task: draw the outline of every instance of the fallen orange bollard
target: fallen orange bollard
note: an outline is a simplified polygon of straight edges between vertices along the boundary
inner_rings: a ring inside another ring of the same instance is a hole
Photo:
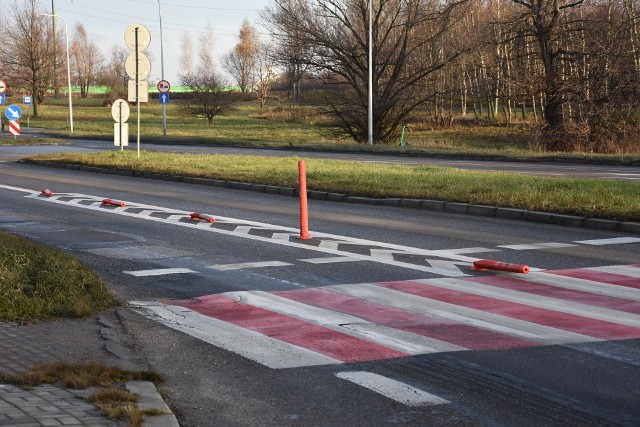
[[[474,261],[474,265],[471,270],[487,270],[487,269],[503,271],[519,273],[528,274],[530,270],[528,266],[524,265],[512,264],[498,261],[490,260],[477,260],[479,261]]]
[[[200,220],[207,221],[211,223],[215,222],[215,218],[214,217],[210,215],[197,212],[195,212],[190,214],[190,219],[193,220]]]
[[[55,194],[48,189],[44,189],[41,191],[41,195],[51,197]]]
[[[106,199],[102,200],[102,202],[103,205],[111,205],[115,206],[124,207],[127,205],[124,202],[111,199]]]

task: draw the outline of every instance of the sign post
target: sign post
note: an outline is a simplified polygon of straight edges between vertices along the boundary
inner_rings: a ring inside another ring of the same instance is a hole
[[[0,104],[4,105],[6,102],[5,93],[7,89],[7,87],[6,83],[2,80],[0,80]],[[1,114],[0,117],[0,137],[2,137],[2,125]]]
[[[135,79],[135,94],[134,98],[137,105],[137,151],[138,159],[140,156],[140,93],[140,86],[141,80],[145,80],[149,74],[151,69],[150,60],[146,55],[142,54],[149,46],[151,39],[149,30],[144,26],[140,24],[132,24],[125,30],[125,43],[133,52],[127,59],[125,66],[126,71],[130,78]],[[128,98],[131,99],[131,93]]]
[[[30,128],[30,107],[28,106],[32,105],[32,97],[30,96],[24,96],[23,103],[23,104],[27,106],[27,117],[28,121],[27,124],[27,128]]]

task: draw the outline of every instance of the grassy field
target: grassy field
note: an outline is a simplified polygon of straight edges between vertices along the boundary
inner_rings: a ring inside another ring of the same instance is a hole
[[[50,248],[22,237],[0,232],[0,320],[25,323],[58,317],[85,317],[117,304],[108,292],[95,272],[71,257],[58,250]]]
[[[476,155],[551,158],[606,159],[620,161],[640,161],[640,153],[621,153],[610,155],[596,155],[592,153],[551,153],[540,150],[534,128],[524,122],[508,126],[498,124],[478,126],[472,125],[469,120],[459,118],[459,125],[447,130],[430,130],[427,121],[426,112],[417,114],[411,127],[406,130],[404,137],[405,146],[399,146],[402,128],[398,129],[393,144],[369,146],[355,143],[337,128],[331,118],[324,114],[318,106],[294,106],[274,99],[270,99],[265,110],[261,115],[256,101],[238,102],[232,112],[216,117],[212,125],[207,125],[206,120],[190,117],[182,107],[184,101],[173,100],[167,106],[167,142],[211,143],[237,146],[301,147],[360,152],[364,151],[404,153],[421,153],[431,155]],[[92,97],[85,99],[76,98],[73,102],[74,120],[74,138],[113,138],[113,122],[110,106],[103,106],[103,97]],[[31,119],[31,126],[44,128],[54,137],[70,137],[68,126],[69,113],[67,100],[47,98],[45,104],[39,106],[39,119]],[[162,109],[156,98],[141,106],[141,141],[162,142]],[[131,105],[130,138],[135,141],[137,116],[135,105]],[[16,98],[7,102],[22,102]]]
[[[477,172],[431,166],[410,167],[321,159],[308,159],[306,163],[308,189],[339,193],[354,196],[416,198],[442,200],[508,207],[626,221],[640,221],[640,186],[622,180],[547,178],[504,173]],[[134,149],[121,152],[104,152],[87,154],[73,153],[61,153],[35,157],[30,160],[80,164],[122,170],[247,182],[258,184],[297,187],[297,158],[179,154],[143,151],[139,160]]]

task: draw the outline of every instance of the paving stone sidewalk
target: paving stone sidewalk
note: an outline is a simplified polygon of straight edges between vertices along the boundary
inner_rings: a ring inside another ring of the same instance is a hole
[[[22,326],[0,321],[0,373],[13,375],[28,371],[37,363],[65,360],[75,361],[98,360],[128,369],[136,365],[130,360],[122,360],[122,354],[115,354],[106,348],[120,346],[108,337],[111,332],[109,320],[105,317],[80,320],[65,320]],[[127,422],[110,420],[101,414],[89,401],[92,391],[68,389],[58,384],[47,384],[24,390],[16,386],[0,382],[0,426],[15,427],[72,426],[125,426]],[[144,409],[156,409],[165,413],[171,412],[152,383],[133,381],[125,385],[128,390],[139,395],[139,408]],[[179,426],[173,414],[145,417],[143,426]]]

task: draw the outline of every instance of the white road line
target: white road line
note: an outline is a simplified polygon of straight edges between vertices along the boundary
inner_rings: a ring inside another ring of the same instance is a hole
[[[480,253],[495,252],[499,252],[501,250],[478,247],[471,248],[450,249],[440,250],[433,250],[431,255],[437,255],[447,257],[451,255],[470,254]]]
[[[264,335],[257,332],[206,316],[202,315],[186,308],[145,301],[130,301],[131,305],[138,306],[137,311],[149,318],[208,343],[250,359],[274,369],[280,369],[343,363],[338,360]]]
[[[370,249],[371,257],[378,259],[381,259],[386,261],[390,261],[394,262],[395,260],[393,256],[394,253],[401,254],[406,254],[406,253],[393,250],[385,249]]]
[[[450,403],[449,401],[406,384],[374,373],[361,371],[353,371],[349,372],[342,372],[336,373],[337,377],[351,382],[366,388],[395,401],[412,407],[440,405]]]
[[[628,265],[619,265],[617,266],[613,266],[593,267],[587,268],[590,270],[608,273],[613,274],[618,274],[631,277],[640,278],[640,267],[635,267]]]
[[[592,319],[640,328],[640,315],[574,302],[520,292],[478,283],[448,278],[439,278],[424,280],[414,280],[416,282],[473,295],[481,296],[539,308],[546,309]]]
[[[207,266],[206,268],[215,270],[220,271],[225,271],[245,269],[258,268],[274,267],[287,266],[294,265],[289,263],[277,261],[266,261],[264,262],[255,262],[232,264]]]
[[[462,351],[466,348],[404,331],[372,323],[359,317],[309,305],[268,293],[259,291],[242,291],[222,294],[222,296],[233,299],[252,306],[261,308],[299,319],[371,342],[409,354],[425,354],[437,352]]]
[[[296,235],[289,233],[273,233],[272,238],[272,239],[277,240],[289,241],[290,237],[295,236],[297,236]]]
[[[640,242],[640,238],[630,237],[618,237],[620,238],[598,239],[590,240],[576,241],[575,243],[590,245],[608,245],[619,244],[636,243]]]
[[[354,258],[352,257],[343,256],[339,257],[324,257],[316,258],[300,259],[297,261],[305,262],[313,264],[321,264],[338,263],[347,262],[362,261],[362,259]]]
[[[518,279],[549,285],[561,288],[577,290],[602,295],[636,301],[640,301],[640,290],[632,288],[613,285],[611,284],[559,275],[543,272],[533,272],[526,275],[519,275]]]
[[[547,344],[559,344],[593,342],[601,341],[600,339],[516,319],[453,304],[446,303],[369,284],[361,284],[357,285],[345,285],[329,286],[325,288],[370,301],[425,315],[431,315],[449,319],[472,326]]]
[[[198,272],[185,268],[167,268],[163,269],[142,270],[134,271],[123,271],[123,273],[139,277],[155,276],[173,274],[177,274],[196,273]]]
[[[501,245],[497,247],[515,250],[534,250],[543,249],[556,248],[573,247],[578,245],[573,244],[559,243],[552,242],[548,243],[525,244],[513,245]]]

